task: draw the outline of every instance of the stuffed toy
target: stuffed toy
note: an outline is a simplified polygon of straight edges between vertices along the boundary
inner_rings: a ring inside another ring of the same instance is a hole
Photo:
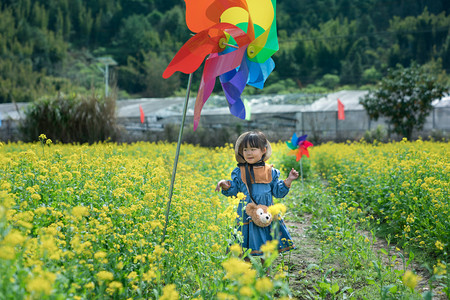
[[[264,205],[258,205],[252,202],[251,202],[246,205],[246,212],[252,219],[252,220],[255,224],[256,225],[260,227],[266,227],[270,225],[273,219],[271,214],[267,211],[268,207]]]

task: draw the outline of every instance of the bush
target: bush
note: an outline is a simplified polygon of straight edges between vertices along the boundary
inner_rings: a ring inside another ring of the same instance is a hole
[[[388,138],[388,133],[384,126],[380,125],[378,125],[375,130],[366,131],[364,135],[364,138],[367,142],[372,143],[376,140],[376,141],[383,142],[387,142]]]
[[[35,102],[28,106],[25,112],[25,120],[20,124],[20,128],[24,141],[35,141],[40,134],[44,133],[48,138],[65,143],[87,143],[91,144],[100,141],[104,141],[108,139],[115,140],[118,134],[118,127],[116,123],[116,102],[114,97],[99,98],[97,95],[86,96],[68,95],[59,94],[56,98],[43,98]]]

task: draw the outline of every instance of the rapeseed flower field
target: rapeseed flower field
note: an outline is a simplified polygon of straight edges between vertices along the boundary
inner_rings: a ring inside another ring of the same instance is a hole
[[[450,237],[450,148],[448,143],[424,141],[420,140],[411,142],[404,139],[400,142],[367,144],[363,141],[343,144],[330,143],[316,147],[314,153],[313,168],[321,173],[328,181],[329,189],[338,199],[345,199],[341,204],[346,210],[358,210],[366,220],[373,220],[391,235],[391,240],[397,242],[407,249],[418,248],[426,254],[439,259],[448,260]]]
[[[226,198],[213,191],[218,179],[228,178],[236,164],[232,145],[210,149],[184,144],[181,149],[166,236],[162,243],[162,237],[176,145],[168,143],[137,143],[120,145],[108,142],[91,145],[64,145],[52,142],[42,135],[38,143],[25,143],[0,144],[0,295],[7,299],[103,299],[287,299],[291,294],[284,267],[272,269],[270,278],[259,264],[245,262],[239,257],[242,251],[235,241],[239,235],[235,230],[236,208],[240,198]],[[311,151],[310,163],[312,170],[327,179],[327,194],[333,195],[337,212],[322,206],[321,212],[331,211],[334,216],[342,215],[342,222],[323,228],[333,228],[324,236],[328,243],[354,248],[360,245],[370,244],[368,238],[363,236],[357,241],[349,239],[345,227],[368,223],[384,227],[402,247],[418,248],[436,259],[432,272],[439,278],[448,278],[449,228],[449,149],[446,143],[405,140],[397,143],[381,144],[353,143],[337,144],[331,143],[315,146]],[[282,170],[288,149],[284,143],[272,143],[273,155],[270,162]],[[269,243],[262,248],[266,262],[272,262],[277,258],[276,243]],[[410,273],[401,273],[403,284],[412,290],[420,278]],[[366,250],[359,250],[348,255],[353,266],[357,266]],[[334,286],[317,283],[318,291],[335,294]],[[301,185],[291,191],[288,201],[297,198],[299,191],[308,195]],[[284,215],[286,207],[278,204],[271,208]],[[296,212],[291,204],[287,213]],[[312,197],[310,208],[316,206]],[[310,192],[319,193],[322,187]]]
[[[183,297],[210,299],[214,295],[252,297],[266,296],[272,298],[274,283],[278,288],[278,294],[283,285],[282,280],[269,284],[261,281],[265,274],[252,268],[231,252],[227,253],[227,247],[234,242],[233,232],[238,199],[224,197],[214,191],[217,179],[229,177],[235,165],[231,144],[223,148],[209,149],[183,144],[179,162],[166,236],[162,244],[166,206],[175,150],[175,144],[159,143],[138,143],[127,145],[100,143],[93,145],[70,145],[54,144],[42,134],[39,143],[0,144],[0,294],[9,299],[27,298],[32,299],[52,298],[73,299],[111,298],[122,299],[175,299]],[[241,269],[239,277],[233,274]]]

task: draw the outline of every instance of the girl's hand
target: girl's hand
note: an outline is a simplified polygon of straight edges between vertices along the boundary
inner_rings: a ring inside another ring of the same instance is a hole
[[[227,180],[220,180],[217,184],[215,191],[218,192],[220,191],[220,188],[224,189],[222,190],[227,190],[231,187],[231,183]]]
[[[288,178],[292,181],[298,178],[299,177],[299,173],[293,168],[292,168],[289,174]]]

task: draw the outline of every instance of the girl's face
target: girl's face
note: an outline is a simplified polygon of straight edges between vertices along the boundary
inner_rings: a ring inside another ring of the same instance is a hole
[[[266,152],[266,148],[262,149],[253,147],[247,146],[243,148],[243,153],[244,159],[248,162],[246,163],[253,164],[259,162],[262,158],[262,157]]]

